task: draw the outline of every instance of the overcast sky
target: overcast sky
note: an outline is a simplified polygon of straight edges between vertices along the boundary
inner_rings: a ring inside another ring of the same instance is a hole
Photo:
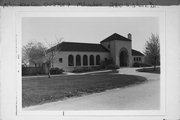
[[[142,17],[137,18],[125,17],[88,17],[71,17],[67,18],[63,17],[64,18],[23,18],[22,23],[22,39],[23,45],[25,45],[29,42],[33,41],[42,42],[47,48],[49,43],[50,44],[56,43],[57,39],[63,38],[63,41],[70,42],[77,42],[94,43],[98,43],[107,37],[113,34],[113,33],[117,33],[127,38],[127,34],[130,33],[132,34],[132,48],[138,50],[142,52],[143,51],[146,40],[148,40],[152,33],[158,34],[159,32],[158,20],[157,18],[147,17],[142,18]]]

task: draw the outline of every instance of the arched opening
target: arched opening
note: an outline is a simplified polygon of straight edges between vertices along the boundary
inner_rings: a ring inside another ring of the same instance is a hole
[[[76,66],[81,66],[81,57],[82,56],[78,55],[76,57]]]
[[[90,55],[90,65],[94,65],[94,56],[92,55]]]
[[[74,66],[74,59],[73,55],[69,55],[68,58],[68,65],[70,66]]]
[[[100,55],[97,55],[96,58],[96,65],[100,65]]]
[[[120,52],[119,59],[120,65],[121,67],[125,67],[128,66],[128,54],[127,50],[123,50]]]
[[[87,55],[84,55],[83,58],[83,65],[86,66],[88,65],[88,60]]]

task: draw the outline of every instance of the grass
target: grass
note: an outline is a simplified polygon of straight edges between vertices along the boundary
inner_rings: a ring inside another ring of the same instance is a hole
[[[147,68],[137,69],[138,72],[144,72],[153,73],[160,74],[160,67],[157,67],[155,71],[154,68]]]
[[[147,80],[143,77],[131,75],[124,75],[116,74],[115,71],[111,71],[113,72],[99,73],[95,73],[86,75],[82,75],[62,76],[55,76],[51,78],[50,79],[46,77],[28,78],[23,78],[22,85],[22,106],[25,107],[33,105],[41,104],[45,103],[50,102],[61,100],[68,98],[77,96],[81,96],[85,94],[90,94],[104,91],[110,89],[118,88],[141,83],[146,81]]]

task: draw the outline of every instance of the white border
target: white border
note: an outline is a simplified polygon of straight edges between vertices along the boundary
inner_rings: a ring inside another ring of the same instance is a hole
[[[122,116],[137,115],[135,116],[142,115],[151,115],[155,116],[160,115],[165,115],[165,67],[165,43],[165,12],[161,10],[153,10],[144,9],[143,11],[138,9],[139,10],[133,9],[112,8],[100,7],[72,7],[54,8],[50,7],[49,9],[43,8],[37,8],[31,9],[33,8],[27,8],[16,10],[16,24],[17,46],[17,56],[18,60],[17,63],[17,67],[19,72],[17,72],[17,99],[18,97],[17,106],[17,114],[20,115],[39,115],[37,114],[44,115],[59,115],[72,116],[76,115],[81,116],[94,116],[92,115],[99,116]],[[160,101],[160,110],[113,110],[93,111],[50,111],[52,112],[44,111],[23,111],[22,108],[22,92],[21,69],[21,50],[22,32],[21,28],[22,28],[21,24],[24,17],[158,17],[159,21],[160,44],[161,54],[161,82],[160,87],[161,85],[160,94],[161,92]]]
[[[163,27],[165,32],[166,43],[165,52],[166,65],[164,70],[165,72],[166,81],[165,92],[166,96],[165,97],[165,115],[145,115],[131,116],[127,115],[119,116],[89,116],[91,117],[85,115],[84,117],[80,116],[66,116],[62,117],[58,115],[35,115],[31,114],[27,115],[17,115],[16,106],[16,92],[17,88],[16,83],[17,72],[16,41],[16,31],[15,27],[16,23],[15,22],[16,18],[15,15],[17,12],[39,11],[49,12],[65,10],[68,11],[68,7],[64,8],[58,7],[26,7],[28,8],[22,7],[0,7],[1,11],[1,39],[2,37],[1,44],[1,64],[0,69],[1,75],[0,73],[1,87],[1,120],[30,120],[34,119],[53,120],[57,120],[61,119],[68,120],[80,120],[78,119],[85,120],[83,119],[90,120],[98,120],[100,119],[107,120],[111,119],[116,120],[159,120],[166,119],[175,120],[180,118],[180,100],[179,96],[180,86],[180,67],[179,69],[180,63],[180,33],[179,35],[180,27],[180,6],[166,6],[162,7],[158,7],[154,8],[134,7],[136,8],[126,7],[119,7],[115,10],[111,10],[114,8],[112,7],[100,7],[101,11],[109,11],[114,12],[112,11],[130,12],[134,13],[139,12],[145,13],[148,12],[154,13],[159,12],[165,14],[165,23]],[[73,8],[76,12],[82,10],[82,7],[75,7]],[[83,9],[86,13],[91,7],[85,7]]]

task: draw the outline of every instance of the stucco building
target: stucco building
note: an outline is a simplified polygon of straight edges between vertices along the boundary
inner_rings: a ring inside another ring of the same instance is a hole
[[[76,68],[85,67],[89,67],[98,66],[100,65],[102,61],[104,61],[108,59],[112,59],[114,64],[119,66],[122,67],[128,67],[132,66],[134,62],[143,63],[144,61],[144,55],[140,52],[132,49],[132,35],[129,33],[127,36],[127,38],[120,35],[116,33],[114,33],[100,42],[100,44],[86,43],[65,42],[63,42],[47,50],[48,55],[51,57],[52,61],[51,67],[57,67],[66,71],[71,71]]]

